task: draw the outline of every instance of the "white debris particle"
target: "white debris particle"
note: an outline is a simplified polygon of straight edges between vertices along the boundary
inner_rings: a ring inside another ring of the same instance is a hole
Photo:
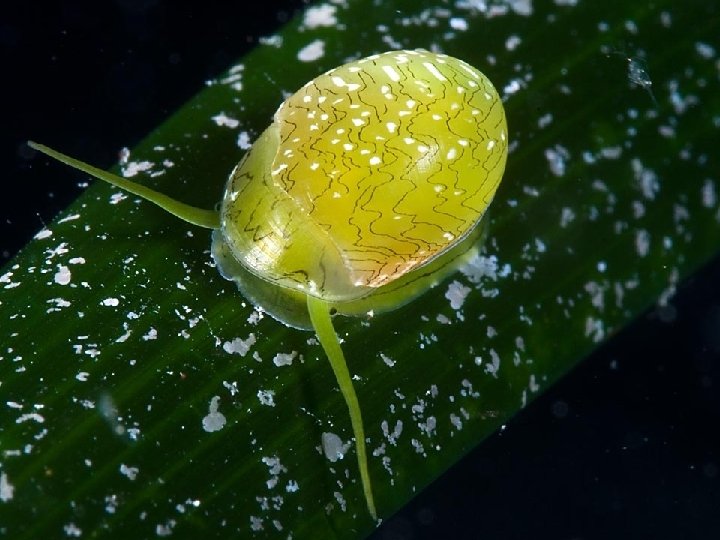
[[[455,279],[454,281],[450,283],[444,297],[449,300],[452,309],[459,310],[462,306],[467,296],[472,290]]]
[[[69,263],[74,265],[77,264],[85,264],[86,262],[86,260],[82,257],[74,257],[69,260]]]
[[[385,437],[391,445],[396,446],[398,439],[402,433],[403,429],[403,424],[402,420],[397,420],[394,428],[392,432],[389,431],[389,426],[387,421],[383,420],[381,424],[381,428]]]
[[[477,254],[466,264],[460,268],[461,273],[467,277],[469,281],[475,284],[480,283],[485,276],[494,281],[501,277],[507,277],[511,271],[510,265],[506,264],[500,267],[496,256],[484,256]]]
[[[381,351],[380,356],[384,363],[389,367],[394,367],[396,363],[396,361],[392,359],[383,353]]]
[[[321,436],[321,442],[323,453],[328,460],[333,463],[344,458],[345,454],[349,448],[350,444],[348,443],[344,444],[339,436],[331,432],[323,432]]]
[[[637,158],[631,159],[631,165],[636,180],[644,197],[649,200],[654,200],[657,193],[659,192],[660,184],[656,173],[652,170],[643,166],[642,162]]]
[[[711,179],[705,179],[702,188],[702,203],[704,207],[709,208],[713,208],[717,203],[717,196],[716,192],[715,185]]]
[[[569,151],[564,147],[560,145],[555,145],[555,147],[545,149],[545,156],[552,174],[558,177],[564,176],[566,169],[566,162],[570,157]]]
[[[663,137],[671,139],[676,137],[676,131],[674,127],[669,125],[662,125],[658,127],[658,131]]]
[[[294,493],[298,491],[300,489],[298,484],[297,481],[293,480],[289,480],[286,485],[286,489],[285,487],[286,492],[290,493]]]
[[[58,271],[55,273],[54,278],[55,283],[61,285],[67,285],[70,283],[72,275],[68,267],[63,265],[58,265]]]
[[[302,62],[312,62],[321,58],[325,53],[325,41],[318,39],[316,39],[298,51],[297,58]]]
[[[60,255],[64,255],[64,254],[68,253],[68,247],[67,249],[68,243],[63,242],[54,248],[50,248],[45,250],[48,260]]]
[[[713,46],[707,43],[701,42],[695,42],[695,48],[696,52],[704,59],[711,59],[715,57],[716,52]]]
[[[536,380],[535,374],[531,374],[530,377],[529,382],[529,386],[528,386],[531,392],[535,393],[539,391],[539,385]]]
[[[449,25],[453,30],[464,31],[468,30],[469,25],[465,18],[455,17],[451,17],[449,20]]]
[[[273,489],[277,484],[281,473],[287,472],[287,468],[284,466],[282,464],[277,456],[265,456],[260,460],[268,467],[268,471],[271,476],[271,478],[265,482],[268,488],[269,489]]]
[[[88,372],[82,371],[83,372],[79,372],[76,376],[76,379],[81,382],[85,382],[88,380],[89,374]]]
[[[518,47],[522,41],[522,39],[517,35],[512,35],[507,38],[505,42],[505,46],[508,51],[512,51]]]
[[[219,406],[220,396],[215,395],[211,399],[209,405],[209,412],[202,420],[202,426],[204,430],[209,433],[221,430],[226,425],[226,417],[218,411]]]
[[[260,36],[258,40],[260,44],[278,48],[282,47],[283,40],[282,36],[275,34],[276,35],[264,36]]]
[[[156,524],[156,535],[160,537],[164,537],[169,536],[172,534],[174,526],[176,525],[176,521],[173,519],[169,519],[166,523],[162,523]]]
[[[263,523],[263,519],[259,517],[254,516],[250,516],[250,519],[251,529],[256,532],[264,530]]]
[[[107,307],[115,307],[119,305],[119,301],[117,298],[110,297],[103,299],[100,303],[100,305]]]
[[[637,220],[645,215],[645,207],[643,202],[641,201],[636,201],[638,200],[632,202],[633,210],[633,215]]]
[[[117,343],[124,343],[129,338],[132,333],[132,331],[128,329],[127,329],[125,333],[117,338],[115,341]]]
[[[110,204],[115,205],[119,204],[122,201],[128,198],[126,194],[122,192],[118,192],[111,195],[109,200]]]
[[[414,415],[421,415],[424,413],[425,407],[425,401],[421,399],[419,399],[417,403],[413,405],[412,405],[411,409]]]
[[[54,232],[46,228],[44,228],[34,235],[34,239],[36,240],[40,240],[48,238],[52,236]]]
[[[650,243],[650,233],[646,230],[640,229],[636,231],[635,239],[636,251],[640,257],[644,257],[648,255]]]
[[[248,150],[252,147],[252,143],[250,135],[247,131],[243,131],[238,134],[237,141],[237,145],[240,149],[244,150]]]
[[[450,416],[450,421],[451,423],[458,431],[462,429],[463,425],[462,420],[461,418],[453,413],[451,413]]]
[[[622,146],[613,146],[611,147],[603,147],[600,152],[601,157],[606,159],[613,160],[619,159],[622,155]]]
[[[518,79],[512,79],[503,89],[503,93],[506,97],[514,94],[518,92],[523,86],[523,82]]]
[[[228,381],[223,381],[222,383],[225,388],[229,391],[231,396],[235,396],[239,391],[238,386],[236,380],[231,383],[227,382]]]
[[[434,431],[435,431],[437,423],[435,416],[429,416],[425,422],[419,422],[418,425],[421,430],[425,432],[427,436],[431,436]]]
[[[310,29],[320,27],[331,27],[337,25],[336,11],[337,7],[327,3],[311,7],[306,10],[304,15],[303,26]]]
[[[587,317],[585,327],[585,336],[591,338],[593,342],[598,343],[603,339],[605,334],[603,321],[592,317]]]
[[[120,469],[120,473],[126,476],[129,480],[133,481],[136,479],[139,472],[139,468],[130,466],[121,463]]]
[[[119,503],[117,495],[113,494],[105,496],[105,511],[109,514],[115,514],[117,510],[118,504]]]
[[[157,330],[153,327],[150,327],[150,328],[146,334],[141,337],[145,341],[156,340],[158,336]]]
[[[344,513],[347,509],[347,503],[341,493],[336,491],[334,494],[335,498],[340,506],[341,509]]]
[[[670,93],[670,100],[676,114],[680,115],[685,113],[689,108],[699,103],[699,98],[694,95],[683,95],[680,90],[680,83],[676,80],[671,80],[666,84]]]
[[[539,128],[542,129],[546,127],[552,123],[553,119],[553,115],[550,113],[546,113],[546,114],[542,116],[538,119],[538,123],[537,123]]]
[[[421,442],[414,438],[412,439],[411,440],[411,444],[414,448],[416,452],[417,453],[422,455],[426,455],[425,454],[424,448]]]
[[[14,491],[14,486],[10,482],[6,473],[1,471],[0,476],[0,502],[7,502],[13,499]]]
[[[500,358],[497,352],[493,349],[490,350],[491,362],[486,364],[485,365],[484,372],[493,375],[493,377],[497,378],[500,365]]]
[[[53,307],[50,307],[47,311],[47,313],[56,312],[61,311],[62,308],[69,307],[72,303],[62,298],[54,298],[47,300],[47,304],[53,304]]]
[[[82,535],[82,531],[74,522],[70,522],[62,526],[66,536],[71,537],[79,537]]]
[[[34,421],[38,423],[44,423],[45,420],[43,416],[37,413],[27,413],[20,416],[15,420],[17,424],[23,423],[27,421]]]
[[[145,172],[153,168],[154,163],[149,161],[132,161],[134,162],[129,162],[126,166],[122,168],[122,176],[126,178],[134,177],[141,172]]]
[[[461,382],[463,389],[459,392],[464,396],[468,396],[474,398],[480,398],[480,393],[474,390],[471,382],[467,379],[463,379]]]
[[[592,305],[600,311],[603,312],[605,303],[604,301],[605,287],[604,287],[596,282],[591,281],[586,283],[584,287],[586,292],[590,295]]]
[[[261,404],[264,405],[274,407],[275,405],[274,398],[275,392],[272,390],[260,390],[257,392],[257,396]]]
[[[571,207],[563,207],[561,211],[560,226],[564,228],[568,226],[575,218],[575,214]]]
[[[246,339],[236,338],[231,341],[227,341],[223,343],[223,349],[229,354],[238,354],[243,357],[248,353],[250,349],[256,342],[256,336],[251,332]]]
[[[216,123],[217,126],[224,127],[234,128],[238,127],[239,123],[237,119],[227,116],[224,112],[222,112],[210,118]]]
[[[573,7],[577,5],[578,0],[554,0],[555,4],[558,6],[566,6]]]
[[[279,367],[284,366],[290,366],[298,354],[297,351],[293,351],[290,353],[278,353],[274,356],[273,361],[274,364]]]

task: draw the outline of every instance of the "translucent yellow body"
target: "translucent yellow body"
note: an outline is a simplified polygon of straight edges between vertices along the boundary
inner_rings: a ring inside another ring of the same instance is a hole
[[[340,66],[309,82],[280,106],[273,121],[231,176],[222,204],[220,232],[234,258],[260,278],[337,304],[364,297],[434,259],[462,240],[479,222],[492,199],[503,173],[507,152],[507,129],[503,106],[492,84],[484,75],[461,60],[425,51],[392,51]]]
[[[364,426],[352,379],[330,317],[331,310],[350,315],[389,310],[409,301],[456,268],[477,244],[482,230],[479,225],[503,175],[508,147],[506,120],[502,102],[489,80],[480,72],[458,59],[425,51],[390,51],[341,66],[310,81],[281,105],[270,124],[229,177],[220,212],[199,209],[35,143],[30,146],[80,170],[151,201],[187,222],[213,229],[212,254],[223,276],[236,282],[245,296],[287,325],[314,329],[330,362],[350,416],[363,492],[371,517],[377,518],[366,452]]]

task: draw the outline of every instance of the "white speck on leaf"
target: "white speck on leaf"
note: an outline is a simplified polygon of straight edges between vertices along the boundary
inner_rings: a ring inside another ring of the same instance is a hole
[[[545,156],[552,174],[558,177],[564,176],[566,169],[566,163],[570,156],[569,151],[564,147],[556,144],[554,148],[547,148],[545,151]]]
[[[139,472],[139,468],[130,466],[121,463],[120,470],[121,474],[125,475],[129,480],[133,481],[136,479]]]
[[[275,392],[272,390],[258,390],[257,396],[261,404],[267,406],[274,407],[275,405],[274,398]]]
[[[472,290],[455,279],[454,281],[450,283],[444,296],[450,301],[451,308],[458,311],[462,306],[467,296]]]
[[[67,266],[60,265],[57,272],[55,273],[54,278],[55,283],[61,285],[67,285],[70,283],[72,276],[71,272]]]
[[[6,473],[2,472],[0,475],[0,501],[7,502],[13,499],[14,491],[14,486],[10,482]]]
[[[644,257],[648,255],[650,244],[650,234],[647,230],[641,229],[636,231],[635,239],[636,249],[637,254],[641,257]]]
[[[464,18],[457,17],[453,17],[449,19],[449,23],[450,27],[454,30],[462,31],[466,31],[469,26],[467,20]]]
[[[27,421],[34,421],[38,423],[44,423],[45,419],[43,416],[37,413],[26,413],[17,418],[16,421],[17,424],[23,423]]]
[[[134,162],[129,162],[126,166],[122,168],[122,176],[126,178],[134,177],[141,172],[150,171],[155,163],[148,161],[132,161]]]
[[[77,526],[74,522],[69,522],[63,526],[63,530],[66,536],[71,537],[78,537],[82,536],[82,529]]]
[[[297,351],[293,351],[290,353],[278,353],[274,356],[273,361],[275,365],[279,367],[284,366],[290,366],[297,355]]]
[[[250,349],[256,342],[256,336],[251,332],[246,339],[236,338],[231,341],[227,341],[223,343],[223,349],[229,354],[238,354],[243,357],[248,353]]]
[[[145,341],[156,340],[158,336],[157,330],[153,327],[151,327],[146,334],[141,337]]]
[[[268,489],[272,489],[276,487],[278,483],[280,474],[287,472],[287,468],[283,466],[280,460],[277,456],[265,456],[261,458],[263,463],[268,466],[268,471],[271,476],[266,482]]]
[[[716,192],[715,185],[711,179],[705,179],[702,188],[702,203],[705,208],[713,208],[717,203],[717,196]]]
[[[53,233],[50,229],[44,228],[37,233],[35,234],[34,239],[36,240],[40,240],[45,239],[50,237],[54,234]]]
[[[303,23],[303,26],[309,29],[320,27],[331,27],[337,25],[337,20],[336,15],[337,7],[327,3],[308,8],[305,12]]]
[[[203,429],[207,432],[213,432],[221,430],[226,425],[226,419],[224,415],[218,411],[220,398],[218,395],[211,398],[209,405],[209,412],[202,420]]]
[[[386,365],[390,367],[394,367],[396,363],[396,361],[392,359],[383,353],[381,351],[380,356],[381,358]]]
[[[316,39],[298,51],[297,58],[302,62],[312,62],[321,58],[325,53],[325,41],[318,39]]]
[[[350,444],[344,444],[339,436],[331,432],[322,432],[321,439],[323,452],[326,458],[331,462],[336,462],[339,460],[344,458],[345,454],[349,448]]]
[[[238,134],[237,141],[237,145],[240,149],[245,150],[249,150],[252,146],[252,141],[250,135],[247,131],[243,131]]]
[[[223,112],[222,112],[210,118],[216,123],[217,126],[224,127],[234,128],[238,127],[239,123],[237,119],[230,117]]]

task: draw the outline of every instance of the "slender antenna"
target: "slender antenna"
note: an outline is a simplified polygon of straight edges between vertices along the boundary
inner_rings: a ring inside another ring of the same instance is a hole
[[[28,141],[30,147],[55,159],[67,165],[149,201],[186,222],[202,227],[217,230],[220,226],[219,212],[199,208],[183,203],[150,188],[95,167],[54,150],[44,145]]]

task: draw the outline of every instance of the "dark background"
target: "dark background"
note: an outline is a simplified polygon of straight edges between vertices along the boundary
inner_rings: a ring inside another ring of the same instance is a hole
[[[715,262],[682,286],[670,310],[652,311],[612,340],[410,504],[376,533],[376,538],[551,538],[555,539],[636,538],[720,538],[720,262]],[[44,225],[79,194],[78,175],[67,168],[53,165],[52,175],[45,174],[45,160],[34,159],[23,142],[30,137],[105,168],[116,161],[119,148],[132,146],[214,77],[303,6],[303,1],[252,3],[196,3],[194,10],[179,2],[114,0],[105,2],[27,3],[24,7],[3,6],[0,16],[0,50],[3,72],[2,94],[3,114],[0,151],[3,179],[0,200],[0,263],[6,262]]]

